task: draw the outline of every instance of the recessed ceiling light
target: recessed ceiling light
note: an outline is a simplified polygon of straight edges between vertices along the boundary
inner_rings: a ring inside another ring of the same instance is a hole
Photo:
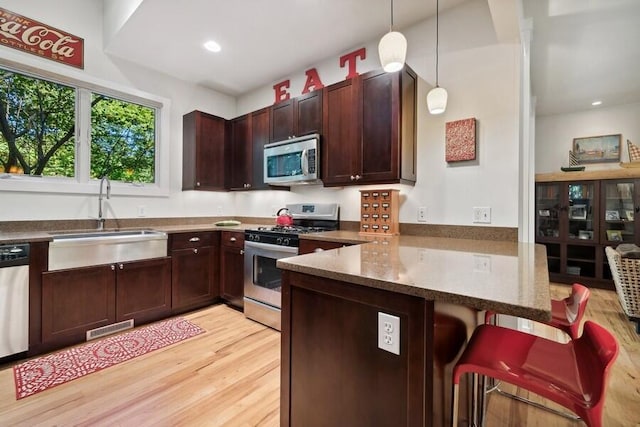
[[[212,52],[220,52],[221,50],[221,46],[216,42],[212,40],[210,40],[204,43],[204,47],[208,50]]]
[[[602,101],[601,101],[597,100],[599,101],[594,101],[590,104],[593,106],[598,106],[602,104]]]

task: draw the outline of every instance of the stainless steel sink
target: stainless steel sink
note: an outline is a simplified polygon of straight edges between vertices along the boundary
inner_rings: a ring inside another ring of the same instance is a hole
[[[137,230],[114,230],[60,233],[52,233],[53,239],[49,244],[49,263],[48,267],[50,271],[63,269],[147,259],[167,256],[167,234],[160,231],[145,229]]]

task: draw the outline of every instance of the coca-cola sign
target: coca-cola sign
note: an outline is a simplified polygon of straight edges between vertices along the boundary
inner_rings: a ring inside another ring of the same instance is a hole
[[[83,54],[84,40],[81,38],[7,10],[0,7],[0,44],[6,46],[83,69]]]

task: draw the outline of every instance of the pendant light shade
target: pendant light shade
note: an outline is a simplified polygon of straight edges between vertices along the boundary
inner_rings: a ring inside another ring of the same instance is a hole
[[[428,93],[427,98],[427,103],[429,111],[432,115],[442,114],[446,109],[448,97],[447,91],[443,88],[437,86]]]
[[[403,67],[405,62],[407,47],[407,41],[403,34],[399,32],[393,31],[393,0],[391,0],[391,10],[390,29],[388,33],[382,37],[379,43],[379,57],[383,68],[385,72],[395,72],[401,70]]]
[[[379,43],[379,55],[382,66],[385,72],[395,72],[401,70],[403,67],[405,62],[407,47],[407,41],[403,34],[395,31],[391,31],[382,37]]]
[[[434,115],[444,113],[446,109],[448,97],[447,91],[443,88],[439,87],[438,83],[439,39],[439,0],[436,0],[436,56],[435,60],[436,70],[436,86],[427,94],[427,103],[429,112]]]

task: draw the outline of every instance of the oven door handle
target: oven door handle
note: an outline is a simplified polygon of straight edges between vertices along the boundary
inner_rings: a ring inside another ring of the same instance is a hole
[[[245,241],[245,253],[247,250],[247,248],[253,248],[259,250],[273,252],[278,252],[293,256],[298,254],[299,248],[297,247],[292,247],[276,245],[264,243],[257,242]]]

